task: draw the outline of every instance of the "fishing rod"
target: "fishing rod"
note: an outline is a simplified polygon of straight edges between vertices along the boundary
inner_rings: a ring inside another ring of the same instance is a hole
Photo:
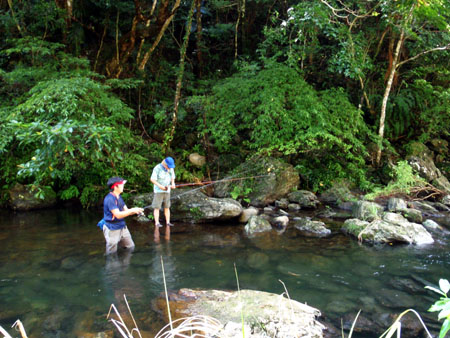
[[[176,187],[192,185],[201,185],[200,187],[193,189],[190,190],[175,196],[175,195],[170,198],[171,199],[175,198],[179,199],[182,196],[189,193],[192,193],[198,190],[203,189],[211,185],[222,182],[228,181],[245,180],[243,179],[259,178],[274,175],[274,173],[270,173],[270,169],[268,170],[269,174],[253,176],[237,178],[233,177],[238,175],[238,174],[222,179],[223,180],[208,181],[193,183],[184,184],[176,185]],[[142,208],[145,209],[149,208],[153,205],[151,204],[144,207]],[[240,173],[241,174],[250,171],[251,169],[248,170]]]
[[[174,187],[177,187],[175,188],[188,186],[203,185],[209,185],[222,182],[227,182],[243,180],[248,179],[264,177],[268,176],[270,174],[265,174],[267,175],[261,175],[244,177],[236,178],[231,178],[219,180],[202,181],[200,182],[188,183],[178,184]]]

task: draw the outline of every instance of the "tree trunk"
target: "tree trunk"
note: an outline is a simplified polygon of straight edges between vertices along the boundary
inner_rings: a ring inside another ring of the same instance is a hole
[[[165,19],[163,24],[155,40],[152,45],[149,49],[144,55],[138,67],[139,70],[143,71],[151,55],[159,43],[164,33],[175,15],[176,11],[180,5],[181,0],[176,0],[175,4],[174,4],[170,13]],[[160,17],[160,14],[157,15]]]
[[[186,53],[190,35],[192,25],[193,13],[195,8],[196,0],[193,0],[188,17],[188,21],[184,38],[183,44],[180,51],[180,63],[177,81],[172,118],[172,124],[170,128],[169,134],[166,138],[165,143],[165,150],[169,149],[175,133],[177,121],[178,109],[181,96],[181,90],[183,77],[184,73]]]
[[[388,79],[383,98],[380,117],[379,130],[379,141],[377,152],[376,160],[376,164],[379,165],[381,160],[382,142],[383,142],[385,125],[386,108],[392,85],[397,66],[398,59],[400,52],[401,47],[404,41],[404,29],[402,29],[400,37],[397,44],[393,58],[392,65],[388,77]]]
[[[237,9],[238,15],[235,27],[235,37],[234,41],[235,49],[235,53],[234,57],[236,61],[237,58],[238,50],[238,34],[240,22],[241,18],[244,18],[245,12],[245,0],[240,0],[238,0],[237,3]],[[241,1],[242,1],[242,5],[241,2]]]
[[[196,0],[196,16],[197,30],[196,34],[197,42],[197,50],[198,72],[198,78],[202,78],[204,64],[203,60],[203,56],[202,49],[203,51],[202,30],[202,21],[201,4],[202,0]]]
[[[399,39],[397,43],[392,62],[392,66],[391,66],[383,98],[380,116],[379,131],[379,136],[377,153],[376,158],[376,165],[379,166],[381,161],[382,144],[384,137],[385,122],[387,101],[388,101],[394,78],[397,70],[399,57],[402,46],[405,39],[405,28],[403,27],[409,25],[412,19],[413,11],[415,7],[415,4],[413,4],[406,19],[403,24],[405,25],[401,27],[401,31]]]
[[[15,14],[15,12],[13,8],[13,5],[12,0],[7,0],[11,13],[11,15],[14,21],[19,32],[23,37],[24,33],[24,31],[23,33],[22,28]]]

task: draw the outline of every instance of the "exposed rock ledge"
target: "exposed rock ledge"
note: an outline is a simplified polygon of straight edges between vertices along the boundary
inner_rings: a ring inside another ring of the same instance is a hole
[[[282,338],[307,337],[315,338],[322,337],[326,327],[316,319],[321,315],[319,310],[296,301],[288,299],[280,295],[260,291],[246,290],[241,290],[240,297],[238,291],[203,290],[181,289],[177,292],[169,295],[172,320],[197,315],[204,315],[213,317],[219,320],[223,325],[222,329],[218,335],[223,338],[242,337],[241,310],[244,315],[245,331],[245,337],[278,337]],[[167,322],[167,310],[164,295],[157,300],[157,310],[164,315]]]

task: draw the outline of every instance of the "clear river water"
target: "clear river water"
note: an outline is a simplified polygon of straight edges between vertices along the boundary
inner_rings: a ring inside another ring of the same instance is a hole
[[[283,234],[275,232],[250,238],[245,235],[243,225],[229,223],[194,225],[176,224],[168,241],[162,237],[159,243],[154,243],[152,228],[128,220],[128,224],[137,248],[132,254],[122,253],[112,257],[104,257],[104,238],[96,223],[102,216],[99,210],[89,211],[71,208],[16,213],[0,210],[0,326],[12,333],[11,325],[18,319],[22,321],[30,337],[77,337],[115,329],[106,317],[111,304],[115,304],[121,312],[126,312],[123,298],[125,294],[141,331],[152,337],[164,324],[154,308],[154,301],[164,290],[160,257],[163,257],[168,289],[193,288],[237,290],[234,266],[236,264],[241,289],[252,289],[281,294],[285,291],[282,282],[286,285],[290,298],[318,308],[324,314],[324,321],[332,324],[340,330],[341,322],[347,326],[361,308],[361,330],[353,337],[369,337],[381,335],[393,321],[396,315],[409,308],[415,309],[424,319],[431,331],[437,332],[440,326],[436,314],[426,311],[439,296],[423,287],[437,284],[440,278],[450,279],[450,235],[448,231],[433,234],[435,244],[424,246],[396,245],[370,246],[361,244],[337,231],[338,222],[326,221],[327,225],[334,230],[332,236],[325,238],[302,237],[292,226]],[[420,324],[412,317],[406,320],[412,331]]]

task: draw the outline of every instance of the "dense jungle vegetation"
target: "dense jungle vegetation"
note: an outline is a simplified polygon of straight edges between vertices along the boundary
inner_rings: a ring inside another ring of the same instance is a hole
[[[61,200],[79,200],[87,208],[106,192],[104,185],[109,176],[120,175],[128,179],[127,191],[150,190],[149,176],[152,167],[166,155],[176,157],[178,181],[208,178],[210,174],[223,173],[253,155],[274,156],[292,164],[300,173],[302,187],[315,191],[328,188],[336,179],[345,179],[364,192],[386,183],[393,164],[401,161],[410,142],[419,141],[432,148],[435,140],[450,142],[450,68],[450,7],[445,0],[207,0],[83,0],[0,0],[0,182],[2,203],[7,203],[7,190],[17,183],[27,184],[39,195],[45,186],[54,189]],[[189,164],[188,156],[192,151],[206,156],[208,165],[200,169]],[[448,175],[449,157],[447,146],[435,163]]]

